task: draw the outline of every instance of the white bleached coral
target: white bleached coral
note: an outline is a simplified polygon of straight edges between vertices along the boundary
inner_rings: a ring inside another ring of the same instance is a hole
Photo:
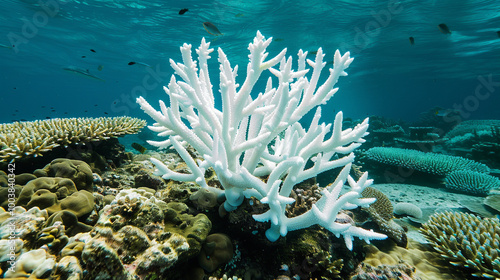
[[[369,205],[374,199],[360,198],[360,192],[372,182],[365,175],[357,183],[349,175],[350,166],[354,158],[353,151],[365,141],[362,137],[367,134],[368,118],[354,128],[342,129],[343,113],[337,113],[333,125],[320,123],[321,110],[318,106],[327,102],[339,89],[333,88],[339,77],[348,75],[345,71],[353,60],[348,53],[341,55],[339,51],[335,51],[333,68],[329,70],[329,77],[321,85],[319,76],[326,65],[322,49],[318,50],[314,61],[307,59],[307,52],[298,51],[298,70],[292,70],[292,57],[285,58],[286,48],[270,60],[266,49],[273,39],[266,39],[258,31],[256,36],[248,48],[250,52],[245,79],[241,87],[236,81],[238,66],[233,68],[222,50],[218,48],[218,60],[220,64],[220,90],[222,102],[222,110],[217,109],[208,70],[208,61],[213,50],[204,38],[196,51],[198,59],[193,61],[191,45],[185,43],[181,48],[183,63],[169,62],[180,80],[173,75],[165,91],[169,97],[170,107],[160,100],[160,111],[156,111],[142,96],[137,99],[142,109],[157,122],[149,128],[168,139],[161,142],[149,141],[152,145],[164,148],[173,146],[191,170],[190,174],[174,172],[157,159],[150,159],[157,167],[157,174],[164,178],[182,181],[195,181],[201,186],[225,196],[224,208],[230,212],[240,205],[245,197],[255,197],[271,207],[268,211],[254,218],[259,221],[271,221],[271,227],[266,233],[267,238],[274,241],[288,232],[318,224],[322,225],[337,235],[343,235],[348,248],[352,249],[352,238],[356,236],[365,240],[386,238],[384,235],[358,228],[350,224],[341,224],[334,221],[340,210]],[[323,196],[307,213],[289,219],[285,214],[286,205],[294,201],[289,195],[295,185],[320,173],[340,167],[344,167],[335,183],[323,190]],[[204,172],[213,167],[224,190],[209,187],[204,178]],[[254,88],[261,75],[265,70],[276,77],[268,79],[265,90],[257,95]],[[299,122],[305,114],[316,107],[315,115],[306,130]],[[196,163],[186,149],[184,144],[190,144],[204,159]],[[351,188],[350,192],[340,195],[346,180]],[[312,167],[305,164],[312,161]],[[260,180],[265,176],[267,181]]]

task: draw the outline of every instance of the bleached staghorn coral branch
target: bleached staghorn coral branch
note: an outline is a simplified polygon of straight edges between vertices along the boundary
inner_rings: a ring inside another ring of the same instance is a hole
[[[358,228],[350,224],[337,223],[336,218],[339,211],[367,205],[374,201],[360,198],[361,191],[371,183],[364,176],[357,183],[349,175],[350,165],[354,159],[353,150],[365,141],[362,137],[367,134],[368,119],[353,128],[342,130],[343,112],[336,114],[333,124],[320,124],[321,110],[318,106],[327,102],[338,89],[334,87],[339,77],[348,75],[345,71],[353,60],[348,53],[341,55],[339,51],[335,51],[333,68],[329,70],[329,76],[323,84],[319,85],[320,75],[326,64],[322,50],[318,50],[315,61],[307,60],[307,52],[298,51],[298,70],[294,72],[291,57],[285,58],[286,49],[269,60],[266,50],[272,39],[266,39],[258,31],[256,36],[248,48],[250,52],[245,79],[241,87],[236,82],[238,66],[232,67],[224,52],[218,48],[222,110],[215,108],[214,97],[207,64],[212,50],[203,38],[197,51],[198,61],[192,59],[191,45],[185,44],[181,47],[182,63],[169,62],[180,80],[173,76],[165,90],[170,100],[169,108],[160,100],[160,111],[156,111],[142,96],[137,99],[142,109],[157,122],[150,128],[160,136],[169,137],[166,141],[149,143],[164,148],[173,145],[191,170],[192,174],[181,174],[171,170],[158,160],[153,160],[159,174],[166,179],[195,181],[202,187],[222,192],[226,199],[224,206],[229,212],[240,205],[245,197],[253,196],[270,206],[268,211],[253,217],[258,221],[271,221],[271,227],[265,234],[272,242],[289,231],[320,224],[337,235],[344,235],[347,247],[351,249],[353,236],[368,240],[386,238],[380,234]],[[324,189],[322,198],[308,211],[300,216],[289,218],[285,215],[285,206],[295,201],[289,196],[295,185],[320,173],[342,166],[342,171],[331,187]],[[277,80],[277,86],[273,86],[273,79],[269,77],[264,91],[253,99],[252,93],[254,86],[264,71],[269,71]],[[207,185],[203,177],[206,168],[213,168],[224,190],[216,189]],[[308,112],[316,106],[316,112],[307,130],[298,122]],[[198,162],[191,158],[183,144],[190,144],[204,159]],[[347,181],[352,189],[343,195],[339,193]],[[306,166],[307,161],[313,161],[312,167]],[[261,180],[261,176],[268,176],[266,181]]]

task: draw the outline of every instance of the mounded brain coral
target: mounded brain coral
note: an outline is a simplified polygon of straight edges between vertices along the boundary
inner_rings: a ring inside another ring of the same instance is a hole
[[[93,191],[93,174],[90,166],[85,162],[80,160],[76,160],[64,158],[59,158],[53,160],[42,169],[35,170],[34,174],[40,177],[59,177],[71,179],[75,183],[77,190],[85,190],[91,192]]]
[[[457,170],[470,170],[485,173],[489,173],[490,171],[489,167],[483,164],[462,157],[433,153],[427,153],[415,150],[386,147],[375,147],[366,151],[366,155],[372,160],[386,164],[403,167],[437,175],[446,175]]]
[[[500,278],[500,223],[498,218],[481,218],[472,214],[457,212],[443,212],[434,214],[429,218],[428,222],[422,225],[421,231],[438,252],[445,258],[449,260],[452,265],[469,268],[475,271],[472,276],[491,278]]]
[[[67,146],[71,144],[75,144],[108,139],[114,137],[137,133],[146,125],[146,121],[140,119],[128,117],[102,117],[98,118],[55,118],[55,119],[8,123],[0,124],[0,162],[14,162],[16,159],[40,156],[44,153],[49,151],[59,146]]]
[[[27,208],[38,207],[41,209],[46,209],[49,215],[51,215],[62,210],[67,210],[73,213],[78,217],[82,217],[92,212],[94,205],[94,198],[91,192],[83,190],[78,191],[74,183],[70,179],[55,177],[56,178],[46,177],[42,177],[31,181],[23,187],[16,204]]]

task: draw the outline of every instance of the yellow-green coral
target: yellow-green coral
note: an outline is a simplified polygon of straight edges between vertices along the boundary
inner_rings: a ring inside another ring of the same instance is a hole
[[[457,212],[446,212],[433,214],[427,223],[423,224],[422,232],[434,247],[441,255],[449,260],[452,265],[470,268],[476,271],[473,275],[479,277],[496,278],[500,278],[500,221],[496,218],[481,218],[472,214]]]
[[[25,122],[19,122],[0,124],[0,161],[13,161],[20,158],[24,158],[34,156],[40,156],[45,152],[49,151],[59,146],[67,146],[67,145],[108,139],[112,137],[116,137],[139,132],[146,124],[144,120],[128,117],[101,117],[99,118],[58,118],[46,120],[40,120]]]

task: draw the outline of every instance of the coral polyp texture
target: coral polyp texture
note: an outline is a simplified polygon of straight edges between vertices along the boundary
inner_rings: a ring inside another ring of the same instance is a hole
[[[500,189],[500,180],[496,177],[483,173],[466,170],[458,170],[453,172],[446,176],[445,181],[446,187],[450,189],[456,190],[469,193],[482,195],[486,195],[492,190],[496,189]]]
[[[474,271],[472,275],[479,277],[494,278],[500,278],[500,223],[498,218],[481,218],[472,214],[457,212],[445,212],[432,215],[427,223],[423,224],[421,231],[440,254],[447,259],[454,265],[469,268]]]
[[[387,147],[374,147],[366,151],[366,155],[371,159],[378,162],[395,166],[399,166],[419,171],[437,175],[446,175],[457,170],[470,170],[483,173],[489,173],[490,171],[489,167],[481,163],[461,157],[434,153],[427,153],[415,150]]]
[[[267,239],[274,241],[291,231],[309,227],[316,224],[321,225],[338,236],[343,235],[347,248],[352,249],[353,236],[366,240],[387,238],[385,235],[357,227],[349,223],[339,223],[335,221],[340,211],[369,205],[375,198],[362,198],[360,193],[373,182],[367,179],[366,172],[357,182],[349,174],[354,157],[353,151],[363,143],[368,127],[368,118],[353,128],[342,129],[343,112],[336,113],[333,124],[320,123],[321,111],[320,105],[325,103],[339,90],[333,87],[340,77],[348,75],[345,71],[353,60],[348,53],[342,55],[336,50],[333,60],[333,68],[329,69],[329,76],[320,83],[320,75],[326,64],[322,48],[318,49],[314,61],[307,59],[307,52],[298,51],[297,71],[292,69],[292,57],[285,58],[286,48],[270,60],[266,49],[273,40],[258,33],[248,48],[250,52],[245,78],[242,85],[236,82],[238,66],[232,67],[222,49],[217,50],[220,67],[220,89],[222,108],[217,110],[208,68],[208,61],[213,50],[204,38],[196,51],[197,61],[193,60],[191,45],[186,43],[181,47],[182,63],[170,62],[175,72],[165,90],[169,98],[170,107],[160,100],[160,111],[155,110],[142,96],[137,99],[141,108],[157,122],[148,128],[167,138],[163,141],[148,141],[153,145],[162,148],[174,147],[190,169],[190,174],[174,172],[158,159],[150,159],[157,166],[156,174],[166,179],[181,181],[194,181],[202,187],[225,197],[224,207],[227,212],[237,208],[245,198],[254,197],[269,206],[269,211],[253,216],[259,222],[271,221],[271,226],[266,232]],[[322,197],[307,211],[301,215],[289,218],[285,212],[286,206],[294,202],[290,195],[295,185],[316,175],[335,168],[342,168],[335,181],[322,190]],[[214,169],[223,189],[208,186],[203,174],[209,167]],[[307,129],[299,122],[305,114],[316,107],[315,113]],[[264,90],[253,89],[264,72],[269,77]],[[187,143],[203,157],[197,160],[192,158],[186,148]],[[346,181],[351,189],[340,195]]]
[[[108,139],[112,137],[116,137],[139,132],[146,124],[144,120],[128,117],[102,117],[98,118],[58,118],[46,120],[41,120],[0,124],[0,161],[15,161],[16,159],[40,156],[44,153],[49,151],[59,146],[67,146],[71,144],[77,144]]]

